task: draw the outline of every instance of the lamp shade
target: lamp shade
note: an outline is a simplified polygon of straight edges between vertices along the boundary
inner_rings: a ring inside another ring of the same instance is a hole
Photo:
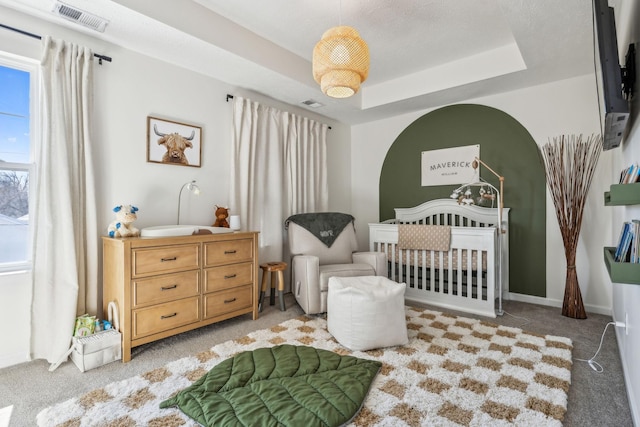
[[[354,95],[359,90],[361,83],[365,81],[368,75],[370,59],[368,47],[365,41],[360,38],[359,34],[354,28],[347,26],[338,26],[328,30],[323,34],[322,38],[316,45],[313,52],[313,72],[314,78],[321,86],[322,92],[331,97],[338,98],[344,98]]]

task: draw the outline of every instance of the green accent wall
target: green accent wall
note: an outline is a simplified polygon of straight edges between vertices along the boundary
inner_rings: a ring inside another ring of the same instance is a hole
[[[388,151],[381,172],[379,187],[379,210],[380,220],[395,218],[394,208],[415,206],[429,200],[448,197],[458,185],[421,187],[421,151],[480,144],[480,159],[504,178],[504,204],[510,209],[510,243],[509,291],[518,293],[546,297],[546,181],[544,169],[538,146],[527,130],[514,118],[500,110],[482,105],[463,104],[444,107],[426,114],[413,122],[399,135]],[[481,177],[499,188],[499,180],[490,172],[481,166]]]

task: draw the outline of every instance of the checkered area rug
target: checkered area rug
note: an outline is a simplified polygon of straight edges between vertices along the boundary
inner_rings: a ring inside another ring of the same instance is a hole
[[[362,409],[349,425],[355,427],[388,426],[560,426],[567,408],[567,395],[570,384],[572,342],[567,338],[536,334],[488,322],[460,317],[430,310],[405,307],[410,342],[406,345],[362,352],[352,352],[339,344],[327,331],[325,318],[301,316],[268,329],[259,330],[239,339],[225,342],[197,355],[181,359],[141,375],[111,384],[41,411],[37,418],[38,426],[98,426],[102,427],[149,426],[166,427],[199,425],[174,408],[159,410],[159,403],[189,385],[218,363],[242,351],[282,344],[306,345],[364,358],[380,360],[383,365],[370,390]]]

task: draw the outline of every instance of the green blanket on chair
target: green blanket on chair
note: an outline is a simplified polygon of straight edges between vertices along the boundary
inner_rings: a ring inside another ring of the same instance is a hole
[[[342,356],[332,352],[305,346],[281,345],[270,348],[263,348],[241,353],[217,365],[192,385],[160,404],[161,408],[177,406],[186,414],[205,426],[263,426],[278,425],[295,427],[338,426],[346,424],[359,412],[373,380],[382,365],[379,361]]]
[[[304,228],[324,243],[327,247],[331,247],[334,242],[346,226],[354,221],[353,215],[337,212],[320,212],[316,213],[310,213],[296,214],[289,217],[285,222],[285,230],[291,221]]]

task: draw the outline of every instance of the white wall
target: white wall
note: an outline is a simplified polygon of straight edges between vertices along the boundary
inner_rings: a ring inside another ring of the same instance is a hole
[[[635,425],[640,425],[640,367],[638,360],[640,349],[640,285],[613,283],[613,314],[614,320],[624,322],[625,328],[616,327],[616,333],[626,381],[628,396]],[[633,163],[640,163],[640,85],[637,80],[634,99],[631,105],[631,119],[632,126],[622,143],[620,148],[612,150],[613,166],[609,182],[615,183],[619,177],[619,172]],[[630,43],[635,43],[636,54],[638,57],[640,46],[640,3],[636,0],[621,0],[621,6],[616,9],[616,27],[618,32],[619,56],[623,58]],[[613,218],[612,227],[610,231],[611,240],[609,246],[615,246],[615,241],[620,231],[623,222],[633,219],[640,219],[640,205],[628,206],[610,207]],[[640,73],[636,72],[636,80],[640,79]],[[636,71],[640,61],[636,58]],[[611,282],[607,277],[607,284]]]
[[[214,220],[214,204],[229,205],[229,168],[231,133],[231,104],[224,101],[227,94],[240,95],[329,124],[333,128],[328,133],[328,160],[332,166],[329,182],[329,204],[331,210],[349,210],[351,201],[349,131],[347,126],[319,116],[308,110],[285,104],[228,85],[219,81],[52,24],[0,7],[2,23],[37,34],[47,34],[91,47],[95,52],[113,57],[113,62],[95,66],[94,81],[95,88],[93,145],[97,188],[98,235],[105,235],[107,227],[114,217],[111,209],[118,204],[135,204],[139,209],[137,227],[176,223],[178,194],[183,183],[195,179],[203,192],[198,197],[182,192],[181,223],[211,225]],[[146,163],[146,120],[149,115],[196,124],[203,127],[202,168]],[[29,275],[0,276],[0,325],[11,325],[11,331],[2,331],[3,344],[0,350],[0,367],[27,360],[31,285]],[[40,55],[40,41],[1,29],[0,50],[37,59]],[[26,320],[18,323],[11,319]]]
[[[10,273],[0,274],[0,335],[2,342],[0,349],[0,368],[23,362],[28,359],[30,314],[30,303],[31,291],[30,280],[31,276],[29,272]]]
[[[177,223],[178,191],[185,182],[195,179],[202,192],[198,197],[182,192],[181,224],[211,225],[214,220],[214,204],[228,206],[231,127],[231,104],[224,101],[227,93],[238,94],[242,92],[214,79],[123,49],[113,53],[114,62],[99,68],[95,78],[96,96],[96,114],[100,119],[96,122],[97,150],[95,154],[98,179],[98,201],[99,223],[105,228],[113,218],[112,207],[121,203],[131,203],[139,207],[137,227]],[[175,166],[146,162],[146,119],[148,115],[193,123],[203,127],[202,168]],[[331,206],[341,207],[349,197],[349,188],[342,185],[341,180],[349,177],[347,170],[349,158],[340,156],[341,147],[349,144],[340,136],[345,134],[344,126],[322,118],[318,120],[333,126],[328,133],[328,160],[344,164],[331,177]],[[254,94],[248,94],[253,99],[308,116],[313,114]],[[229,206],[232,214],[236,207]]]
[[[589,75],[488,97],[469,100],[464,102],[486,105],[502,110],[516,119],[527,129],[538,145],[545,144],[550,138],[563,134],[581,133],[588,136],[599,131],[595,86],[595,79]],[[368,247],[367,223],[378,221],[378,189],[380,173],[387,151],[401,132],[416,119],[432,110],[422,111],[352,127],[352,150],[357,161],[352,164],[353,210],[359,232],[359,241],[361,248]],[[606,267],[602,261],[602,246],[611,244],[611,237],[609,233],[610,213],[603,208],[603,193],[608,186],[610,173],[610,154],[604,152],[601,156],[587,202],[576,263],[578,268],[579,282],[587,311],[610,314],[611,306],[610,287],[607,283]],[[565,275],[564,249],[552,201],[548,194],[547,203],[547,299],[514,294],[512,297],[531,302],[561,306],[564,293]],[[509,206],[509,195],[505,194],[505,205]]]

